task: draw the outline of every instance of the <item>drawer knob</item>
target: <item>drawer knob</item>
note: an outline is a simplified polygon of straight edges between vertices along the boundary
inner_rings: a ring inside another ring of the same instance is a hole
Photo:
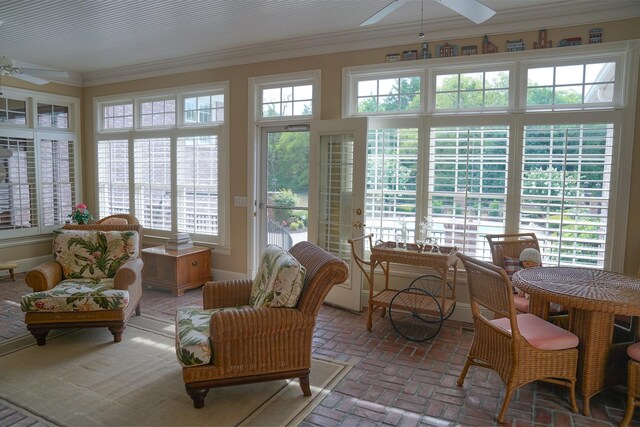
[[[195,261],[192,261],[191,265],[194,267],[198,265],[198,262],[194,260]]]

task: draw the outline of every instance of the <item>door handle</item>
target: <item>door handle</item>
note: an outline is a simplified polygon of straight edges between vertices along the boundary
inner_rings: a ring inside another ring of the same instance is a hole
[[[365,224],[360,221],[356,221],[358,222],[353,223],[353,228],[358,229],[365,227],[366,227],[366,224]]]

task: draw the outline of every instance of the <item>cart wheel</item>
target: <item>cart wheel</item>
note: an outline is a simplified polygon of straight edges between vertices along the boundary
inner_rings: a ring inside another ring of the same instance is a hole
[[[442,325],[443,319],[440,305],[435,297],[425,290],[417,288],[407,288],[397,292],[390,302],[389,309],[389,318],[393,327],[400,335],[409,340],[418,342],[427,340],[435,336],[440,330]]]
[[[422,289],[426,291],[432,295],[437,298],[442,298],[442,280],[439,276],[435,275],[423,275],[413,280],[409,287]],[[455,300],[448,312],[443,313],[443,320],[447,320],[453,313],[456,304]],[[447,282],[447,295],[452,295],[453,291],[451,284]]]

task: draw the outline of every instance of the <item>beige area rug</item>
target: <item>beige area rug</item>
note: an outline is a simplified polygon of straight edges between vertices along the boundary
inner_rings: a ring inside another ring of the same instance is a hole
[[[278,426],[299,424],[342,378],[351,367],[337,361],[313,359],[310,377],[312,396],[304,397],[296,380],[284,380],[211,389],[206,397],[204,409],[195,409],[185,390],[180,368],[174,352],[173,325],[148,317],[134,317],[129,323],[121,343],[113,343],[111,334],[107,328],[90,328],[51,334],[45,346],[37,347],[32,336],[18,338],[0,345],[0,398],[9,406],[46,424],[65,426],[219,426],[245,425]]]

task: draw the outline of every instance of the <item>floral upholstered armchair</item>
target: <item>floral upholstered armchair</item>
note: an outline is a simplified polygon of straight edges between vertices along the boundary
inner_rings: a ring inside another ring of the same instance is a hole
[[[179,307],[176,316],[176,353],[183,370],[183,378],[187,392],[192,399],[195,408],[203,408],[205,397],[210,388],[236,384],[293,378],[298,378],[304,396],[311,396],[309,381],[313,332],[320,307],[332,286],[344,282],[349,275],[346,263],[312,243],[304,241],[296,244],[288,252],[274,245],[268,246],[263,255],[261,265],[255,279],[208,282],[203,287],[203,307]]]
[[[120,342],[126,323],[134,311],[140,315],[139,305],[142,292],[141,273],[143,264],[140,254],[143,226],[128,224],[93,225],[67,225],[62,229],[54,231],[53,246],[53,259],[29,271],[25,277],[26,284],[35,291],[22,297],[21,307],[25,314],[25,323],[39,345],[45,345],[48,332],[52,329],[91,327],[108,327],[114,337],[114,342]]]

